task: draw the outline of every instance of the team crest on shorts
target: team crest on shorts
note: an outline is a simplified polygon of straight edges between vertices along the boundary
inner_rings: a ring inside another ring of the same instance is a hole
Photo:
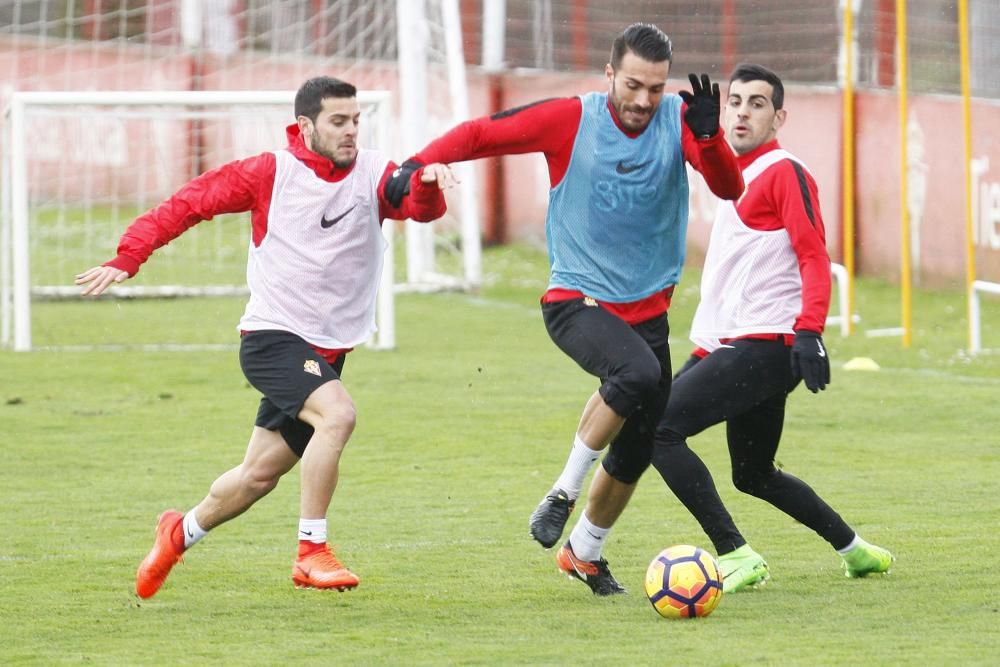
[[[584,302],[585,306],[592,307],[596,307],[598,304],[596,300],[593,298],[588,296],[584,298]]]
[[[319,363],[316,361],[311,359],[307,359],[304,363],[304,371],[318,376],[322,375]]]

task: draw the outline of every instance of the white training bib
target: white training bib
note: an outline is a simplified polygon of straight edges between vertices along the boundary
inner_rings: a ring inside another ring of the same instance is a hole
[[[701,283],[701,298],[692,325],[690,338],[695,344],[710,352],[719,347],[720,340],[765,333],[794,333],[792,327],[801,309],[802,284],[797,258],[786,229],[763,231],[750,228],[740,218],[734,202],[722,201],[718,207],[709,242]],[[797,158],[786,151],[779,149],[761,155],[743,171],[746,188],[744,196],[749,192],[750,183],[769,168],[786,158],[802,164]]]
[[[251,294],[239,326],[242,331],[273,329],[290,331],[319,347],[334,349],[353,347],[367,340],[375,330],[375,302],[386,244],[381,232],[377,187],[388,161],[375,151],[362,149],[351,172],[341,181],[328,183],[286,150],[276,151],[276,171],[265,236],[259,246],[249,245],[247,281]]]

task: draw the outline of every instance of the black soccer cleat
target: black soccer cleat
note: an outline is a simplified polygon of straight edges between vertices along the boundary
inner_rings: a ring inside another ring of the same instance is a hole
[[[551,548],[558,541],[562,534],[569,517],[575,506],[575,501],[569,499],[568,494],[560,489],[554,487],[539,504],[531,516],[529,522],[530,535],[546,549]]]
[[[626,589],[618,583],[610,572],[607,562],[603,557],[596,561],[584,561],[577,558],[573,551],[570,543],[566,542],[557,554],[556,558],[559,569],[570,577],[578,579],[587,584],[595,595],[602,596],[608,596],[627,593]]]

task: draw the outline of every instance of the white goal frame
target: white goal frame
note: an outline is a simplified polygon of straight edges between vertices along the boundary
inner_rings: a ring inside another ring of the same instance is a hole
[[[234,104],[293,105],[296,91],[85,91],[81,92],[13,92],[4,111],[9,129],[3,159],[3,209],[0,214],[0,346],[10,346],[16,351],[32,350],[31,305],[33,297],[68,298],[77,296],[80,288],[68,286],[31,286],[30,247],[27,118],[33,106],[230,106]],[[376,316],[378,331],[371,342],[372,347],[391,350],[395,345],[394,273],[394,224],[388,221],[381,227],[387,243],[383,270],[378,291]],[[247,294],[247,286],[195,286],[115,286],[108,290],[109,295],[121,298],[190,296],[230,296]],[[358,101],[363,106],[374,106],[374,147],[388,157],[392,149],[392,129],[391,94],[386,91],[358,91]]]
[[[982,326],[981,317],[980,292],[987,293],[1000,296],[1000,283],[981,280],[974,280],[971,284],[969,296],[970,302],[970,354],[976,355],[984,351],[982,344]]]

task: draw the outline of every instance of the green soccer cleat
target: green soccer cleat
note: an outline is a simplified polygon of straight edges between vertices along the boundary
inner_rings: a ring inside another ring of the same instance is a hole
[[[770,577],[768,566],[764,559],[747,544],[718,558],[719,567],[723,578],[723,593],[733,593],[749,588],[756,588],[763,585]]]
[[[878,546],[859,540],[859,544],[846,553],[842,555],[842,566],[847,577],[854,578],[859,578],[875,573],[888,573],[895,559],[889,551]]]

